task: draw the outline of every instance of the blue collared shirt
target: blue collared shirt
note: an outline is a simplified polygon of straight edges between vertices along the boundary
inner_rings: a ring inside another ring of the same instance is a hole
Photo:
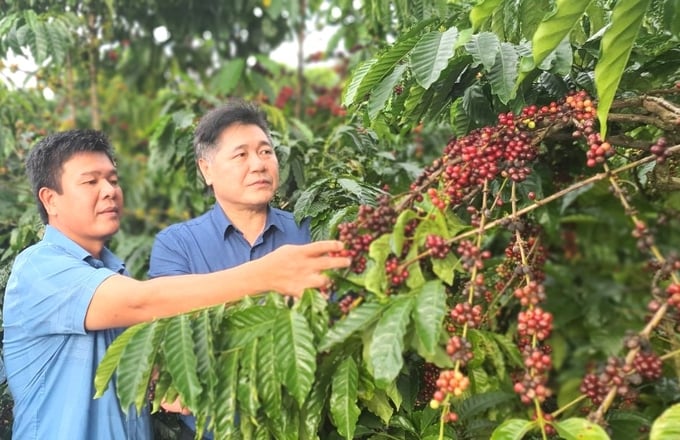
[[[215,204],[211,210],[196,218],[170,226],[158,233],[151,251],[149,278],[182,274],[209,273],[233,267],[261,257],[285,244],[304,244],[311,241],[309,224],[307,220],[298,225],[291,213],[274,208],[269,208],[266,222],[263,232],[251,246],[240,231],[234,227],[219,205]],[[195,432],[195,418],[191,416],[181,416],[184,422]],[[213,438],[209,433],[205,438]]]
[[[121,409],[112,383],[101,398],[95,399],[94,379],[97,367],[110,344],[124,329],[111,329],[99,331],[86,331],[84,323],[88,307],[96,289],[107,278],[118,273],[126,274],[124,263],[107,249],[103,249],[101,260],[94,258],[86,251],[55,228],[47,226],[42,240],[20,253],[15,260],[5,292],[3,316],[4,336],[4,359],[8,383],[14,402],[13,438],[24,440],[62,439],[77,440],[129,439],[144,440],[151,438],[150,419],[146,410],[140,415],[132,408],[126,416]]]

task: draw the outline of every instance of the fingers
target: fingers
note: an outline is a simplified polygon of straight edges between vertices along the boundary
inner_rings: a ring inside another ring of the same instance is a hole
[[[324,256],[318,258],[319,271],[320,270],[338,269],[348,267],[351,263],[351,258],[347,257],[338,257]]]
[[[310,243],[304,246],[310,256],[314,256],[315,255],[319,256],[325,254],[333,252],[338,252],[344,249],[344,245],[341,241],[333,240],[323,240]]]

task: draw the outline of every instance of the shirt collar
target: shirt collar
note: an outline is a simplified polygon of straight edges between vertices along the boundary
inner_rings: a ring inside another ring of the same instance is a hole
[[[106,267],[121,273],[126,272],[125,264],[112,252],[108,248],[104,247],[101,253],[100,259],[96,259],[88,252],[56,228],[50,225],[46,225],[45,232],[42,240],[46,242],[60,247],[67,252],[80,260],[84,260],[94,267],[101,267],[95,262],[100,261]]]
[[[209,214],[212,220],[218,229],[218,230],[222,231],[225,238],[229,229],[236,229],[234,225],[221,208],[219,204],[215,203]],[[263,233],[274,227],[284,232],[284,226],[278,215],[277,216],[269,205],[267,208],[267,218]]]

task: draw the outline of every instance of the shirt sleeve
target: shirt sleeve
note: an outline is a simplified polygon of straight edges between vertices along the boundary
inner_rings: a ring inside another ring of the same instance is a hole
[[[15,311],[23,329],[34,336],[54,334],[85,334],[85,317],[92,298],[96,290],[103,281],[117,273],[105,267],[95,268],[85,261],[64,252],[57,247],[43,247],[37,252],[30,253],[16,262],[13,272],[17,274],[14,286],[7,286],[14,294],[7,298],[9,307]]]
[[[159,233],[156,237],[153,244],[150,257],[149,270],[148,274],[149,278],[154,278],[162,276],[188,274],[192,274],[187,253],[183,250],[182,243],[177,234],[173,234],[166,230]]]

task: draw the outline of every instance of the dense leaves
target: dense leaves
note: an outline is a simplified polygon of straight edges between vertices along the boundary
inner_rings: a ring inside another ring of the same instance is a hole
[[[291,308],[277,294],[131,327],[110,348],[95,381],[98,391],[114,386],[124,406],[143,406],[150,380],[156,382],[155,411],[162,398],[180,398],[218,438],[426,438],[613,438],[627,440],[674,437],[680,389],[677,379],[677,285],[678,142],[680,60],[677,1],[409,1],[313,2],[278,1],[225,5],[113,1],[104,3],[69,0],[66,6],[49,1],[13,2],[0,20],[0,52],[30,53],[42,65],[34,72],[24,72],[23,89],[0,87],[0,265],[0,285],[4,285],[14,255],[39,237],[41,231],[20,162],[33,142],[50,130],[98,126],[110,133],[117,147],[127,206],[126,220],[111,245],[137,277],[143,277],[153,234],[164,226],[202,212],[212,204],[197,176],[190,144],[195,121],[206,110],[235,94],[260,102],[272,122],[283,182],[276,203],[302,217],[311,216],[314,238],[339,237],[351,222],[373,239],[354,256],[365,259],[365,269],[335,274],[329,302],[318,292],[309,292]],[[301,19],[309,17],[338,25],[326,51],[305,59],[332,61],[332,67],[292,70],[263,55],[287,34],[301,35]],[[375,231],[365,209],[389,205],[388,228]],[[170,32],[166,41],[152,35],[159,22]],[[626,382],[626,390],[598,381],[597,377]],[[21,68],[8,60],[0,76]],[[449,381],[436,383],[443,371]]]

